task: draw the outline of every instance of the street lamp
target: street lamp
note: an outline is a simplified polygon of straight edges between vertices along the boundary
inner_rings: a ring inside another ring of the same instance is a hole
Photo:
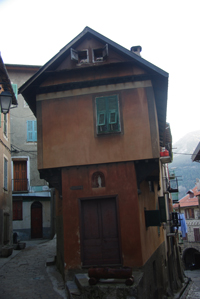
[[[7,114],[9,111],[12,101],[12,96],[10,92],[8,91],[1,91],[2,89],[1,85],[0,88],[0,97],[1,111],[3,114]]]

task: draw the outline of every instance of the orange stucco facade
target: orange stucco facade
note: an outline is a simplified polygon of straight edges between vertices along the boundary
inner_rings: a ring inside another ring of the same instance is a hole
[[[142,195],[137,194],[136,174],[135,169],[134,162],[127,162],[123,163],[112,163],[97,166],[65,168],[62,172],[62,187],[63,185],[62,204],[63,223],[64,229],[64,262],[67,269],[82,268],[81,254],[81,250],[80,201],[86,198],[103,198],[109,196],[116,197],[118,209],[118,219],[121,248],[122,266],[141,267],[158,247],[163,241],[163,230],[159,235],[157,227],[146,229],[144,215],[144,207],[148,209],[155,209],[156,203],[156,198],[154,193],[149,197],[148,186],[143,183],[142,190]],[[92,175],[97,169],[105,175],[106,186],[102,188],[92,188]],[[82,186],[82,190],[74,190],[72,186]]]
[[[41,109],[42,119],[37,119],[42,130],[41,139],[37,139],[42,152],[42,158],[39,160],[38,169],[80,165],[86,165],[98,163],[105,163],[146,159],[150,159],[155,157],[159,157],[159,151],[158,140],[151,140],[151,128],[149,122],[149,117],[148,106],[145,88],[134,88],[132,89],[122,90],[88,94],[40,101],[37,109]],[[122,132],[118,134],[99,136],[96,133],[96,121],[95,98],[100,95],[109,95],[111,94],[118,94],[120,105],[120,112]],[[156,150],[153,149],[152,143],[156,143]],[[155,105],[152,99],[151,105]],[[155,122],[156,124],[156,116],[154,115]]]

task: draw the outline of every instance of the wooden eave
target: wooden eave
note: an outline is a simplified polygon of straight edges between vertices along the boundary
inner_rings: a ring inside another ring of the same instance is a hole
[[[18,105],[17,100],[13,91],[13,89],[7,72],[6,68],[2,59],[1,54],[0,56],[0,81],[3,85],[3,87],[5,91],[9,91],[11,93],[12,97],[12,104],[14,105]]]
[[[45,93],[45,88],[39,86],[50,76],[50,73],[55,71],[56,69],[69,54],[70,56],[70,50],[72,47],[75,48],[87,37],[93,37],[100,41],[101,43],[108,44],[110,48],[129,59],[131,64],[132,62],[139,67],[146,71],[148,78],[152,80],[153,87],[155,96],[156,105],[158,116],[159,129],[161,145],[163,143],[166,120],[167,99],[168,81],[168,73],[157,67],[136,54],[130,51],[95,31],[88,27],[86,27],[83,31],[64,47],[50,60],[42,67],[28,80],[19,88],[19,92],[23,95],[29,106],[36,116],[36,93]],[[48,90],[54,89],[54,91],[63,90],[70,88],[79,88],[79,86],[86,86],[88,83],[88,86],[93,86],[96,84],[111,84],[107,82],[111,82],[114,81],[119,83],[121,79],[123,83],[127,80],[139,80],[139,77],[135,76],[131,76],[133,77],[128,79],[126,75],[124,79],[120,78],[119,79],[115,78],[107,79],[105,81],[101,80],[96,80],[87,82],[79,82],[79,84],[76,82],[71,83],[71,85],[67,84],[60,84],[57,86],[52,87]],[[87,67],[95,67],[91,65]]]

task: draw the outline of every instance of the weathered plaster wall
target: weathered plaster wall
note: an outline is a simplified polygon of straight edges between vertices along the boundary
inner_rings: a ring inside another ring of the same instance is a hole
[[[127,266],[138,267],[142,266],[163,241],[163,233],[159,237],[157,228],[150,228],[146,231],[144,217],[144,211],[143,206],[150,208],[155,208],[155,194],[151,196],[147,196],[147,187],[146,194],[138,198],[134,162],[128,162],[126,163],[117,163],[94,166],[83,167],[65,168],[62,173],[63,199],[62,203],[63,207],[64,243],[64,256],[66,269],[81,267],[80,244],[80,236],[79,199],[84,198],[94,198],[98,196],[102,196],[117,195],[118,209],[120,228],[121,243],[123,266]],[[104,173],[106,182],[106,187],[98,188],[92,188],[91,183],[92,174],[96,171],[100,171]],[[71,186],[83,186],[83,190],[70,190]],[[143,190],[145,194],[145,186]]]
[[[94,102],[96,96],[114,94],[110,91],[106,92],[105,90],[99,94],[88,94],[73,96],[47,100],[38,103],[38,121],[41,132],[38,135],[38,147],[41,153],[39,160],[39,169],[66,166],[95,164],[145,159],[152,158],[159,155],[158,137],[152,146],[152,134],[157,135],[157,121],[155,108],[152,110],[154,125],[150,127],[149,118],[148,105],[145,88],[134,88],[117,91],[113,93],[119,95],[121,116],[122,132],[119,134],[111,134],[100,136],[96,136],[96,114]],[[55,117],[55,112],[60,117]]]

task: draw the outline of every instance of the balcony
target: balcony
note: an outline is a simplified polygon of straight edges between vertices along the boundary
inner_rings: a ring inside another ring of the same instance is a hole
[[[29,183],[28,179],[13,179],[12,182],[12,192],[15,193],[21,193],[25,192],[23,193],[29,192]]]
[[[175,193],[179,192],[178,191],[178,181],[177,177],[175,177],[171,179],[170,179],[166,177],[164,178],[163,179],[163,186],[164,192]]]

